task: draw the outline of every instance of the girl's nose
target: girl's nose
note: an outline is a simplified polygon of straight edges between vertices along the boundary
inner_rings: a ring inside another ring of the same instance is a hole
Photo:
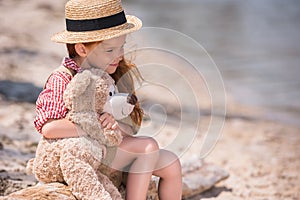
[[[116,60],[119,62],[123,59],[123,54],[120,54],[117,58]]]
[[[120,50],[117,55],[114,56],[116,56],[115,60],[116,62],[120,62],[123,58],[124,54],[124,49],[123,48],[121,49]]]
[[[124,50],[123,46],[120,50],[119,54],[119,58],[120,56],[122,58],[124,54]]]

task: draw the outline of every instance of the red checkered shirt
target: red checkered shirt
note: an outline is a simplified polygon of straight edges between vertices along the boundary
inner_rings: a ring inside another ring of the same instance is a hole
[[[63,93],[66,88],[67,84],[71,81],[72,77],[71,75],[65,72],[55,71],[49,77],[42,92],[40,94],[36,102],[36,116],[34,122],[35,128],[36,126],[37,131],[41,133],[41,130],[44,124],[50,119],[60,119],[66,117],[67,110],[64,104],[63,99]],[[72,59],[68,58],[64,58],[62,64],[64,67],[75,70],[77,72],[81,71],[81,69]]]

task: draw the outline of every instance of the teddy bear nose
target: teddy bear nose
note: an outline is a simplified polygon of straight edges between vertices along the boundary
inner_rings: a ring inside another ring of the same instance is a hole
[[[129,94],[127,97],[127,103],[132,104],[130,105],[135,105],[136,104],[138,100],[136,96],[137,95],[132,94]]]

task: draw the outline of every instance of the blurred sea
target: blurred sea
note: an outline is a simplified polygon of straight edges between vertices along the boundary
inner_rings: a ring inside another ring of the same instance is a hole
[[[265,118],[278,120],[300,126],[300,41],[300,1],[296,0],[243,0],[150,0],[124,0],[123,4],[128,14],[133,14],[142,19],[144,27],[162,27],[172,29],[187,35],[195,40],[206,49],[216,64],[222,75],[226,90],[240,104],[260,107],[265,113]]]

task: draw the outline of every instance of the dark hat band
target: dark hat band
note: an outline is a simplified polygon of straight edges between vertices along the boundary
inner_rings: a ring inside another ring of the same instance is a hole
[[[110,28],[121,25],[127,22],[126,17],[124,11],[121,12],[110,16],[100,18],[92,19],[80,20],[66,19],[66,27],[67,31],[81,32],[88,31],[102,30],[103,29]]]

